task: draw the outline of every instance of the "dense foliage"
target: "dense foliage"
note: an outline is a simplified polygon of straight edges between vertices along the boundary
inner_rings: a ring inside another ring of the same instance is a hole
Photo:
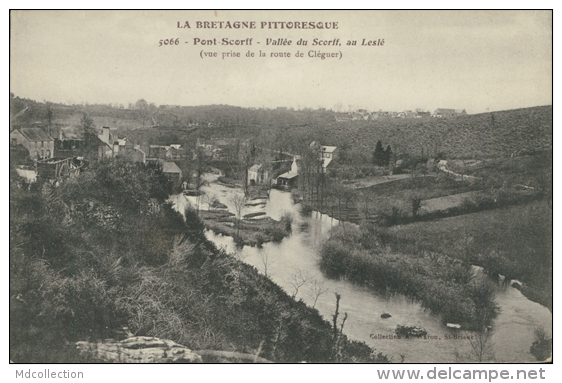
[[[185,211],[185,219],[166,202],[171,188],[159,169],[120,161],[101,162],[57,187],[48,182],[25,188],[15,179],[10,184],[10,359],[17,362],[68,362],[85,360],[71,352],[68,345],[76,341],[124,337],[127,332],[170,339],[194,349],[213,349],[254,353],[261,349],[260,356],[276,361],[388,361],[384,356],[372,354],[372,350],[363,343],[350,342],[341,334],[335,339],[330,325],[316,311],[293,299],[257,270],[216,249],[204,236],[202,223],[193,211]]]
[[[321,269],[328,277],[341,278],[379,290],[390,290],[410,297],[420,302],[422,306],[441,316],[444,322],[458,323],[467,328],[481,331],[491,324],[499,309],[495,303],[493,287],[480,278],[475,277],[468,262],[452,258],[441,254],[428,252],[411,255],[397,253],[383,247],[381,238],[375,228],[366,225],[360,228],[348,227],[343,226],[333,229],[329,240],[321,248]]]

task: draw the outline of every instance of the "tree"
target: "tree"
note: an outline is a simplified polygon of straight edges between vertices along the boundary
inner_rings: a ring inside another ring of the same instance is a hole
[[[83,113],[83,115],[80,121],[80,127],[82,128],[84,140],[86,158],[91,160],[92,152],[94,141],[97,136],[97,133],[95,129],[95,125],[92,118],[87,115],[87,113]]]
[[[48,108],[47,113],[48,133],[51,137],[52,133],[52,124],[53,112],[50,106],[49,104]]]
[[[289,282],[293,288],[293,293],[292,291],[291,297],[294,299],[297,295],[299,291],[299,289],[305,285],[310,282],[309,281],[310,277],[307,272],[302,270],[303,269],[300,269],[296,270],[292,273],[291,278]]]
[[[270,255],[268,249],[261,249],[258,254],[261,262],[262,264],[262,270],[265,276],[269,278],[269,275],[268,270],[272,263],[274,263],[270,259]]]
[[[385,165],[389,165],[393,159],[393,153],[390,145],[388,145],[386,149],[384,155],[385,153],[384,159],[385,157]]]
[[[234,194],[229,200],[230,203],[235,212],[237,220],[236,227],[236,236],[238,237],[239,233],[239,229],[242,216],[246,201],[245,197],[237,194]]]
[[[313,300],[313,303],[312,308],[315,308],[315,304],[316,305],[318,300],[321,295],[328,291],[328,289],[324,287],[324,283],[323,282],[316,279],[313,279],[311,283],[310,291],[310,295]]]
[[[147,101],[143,99],[139,99],[135,104],[136,109],[143,110],[148,109],[148,105]]]
[[[412,215],[415,219],[417,216],[418,212],[421,207],[422,198],[420,195],[416,194],[411,196],[410,197],[410,201],[412,209]]]
[[[377,141],[377,142],[375,150],[373,154],[373,160],[374,164],[380,166],[384,166],[386,162],[386,158],[384,149],[381,140]]]

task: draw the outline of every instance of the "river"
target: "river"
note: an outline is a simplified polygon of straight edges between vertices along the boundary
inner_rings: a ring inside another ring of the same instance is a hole
[[[294,217],[292,234],[279,243],[267,243],[260,249],[246,246],[241,249],[236,247],[232,238],[216,234],[210,231],[206,232],[208,239],[245,262],[254,266],[297,299],[301,299],[310,306],[314,306],[325,319],[330,321],[335,310],[335,293],[341,294],[340,318],[347,312],[347,318],[343,331],[351,339],[363,341],[373,348],[393,358],[396,363],[402,360],[410,363],[477,362],[478,358],[469,341],[458,337],[476,335],[467,331],[451,329],[441,324],[440,318],[427,312],[418,304],[401,295],[378,293],[342,280],[332,280],[324,277],[319,268],[319,246],[328,235],[330,228],[339,224],[352,225],[348,223],[341,223],[329,216],[314,212],[311,217],[302,217],[299,213],[299,205],[293,203],[290,193],[272,189],[269,200],[264,205],[248,207],[243,214],[262,211],[274,219],[278,219],[287,212]],[[528,300],[516,289],[510,286],[498,286],[496,299],[501,311],[494,323],[492,336],[488,342],[488,356],[495,362],[531,362],[536,360],[529,351],[533,341],[535,328],[542,327],[551,336],[552,315],[546,307]],[[226,187],[213,182],[217,177],[208,176],[210,184],[202,189],[209,194],[213,194],[232,211],[228,199],[234,194],[243,194],[240,189]],[[433,339],[392,339],[397,324],[423,327]],[[191,204],[207,209],[196,197],[185,197],[180,194],[170,198],[180,210]],[[392,316],[386,319],[381,318],[384,312]]]

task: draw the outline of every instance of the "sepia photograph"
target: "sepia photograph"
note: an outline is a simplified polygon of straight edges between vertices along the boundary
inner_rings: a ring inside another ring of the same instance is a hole
[[[302,363],[465,364],[552,363],[553,323],[553,10],[10,10],[9,179],[9,360],[16,365],[16,378],[81,378],[78,366],[63,368],[54,364],[203,363]],[[471,377],[471,366],[463,365],[455,379]],[[528,365],[537,376],[540,366]],[[34,364],[53,364],[36,370]]]

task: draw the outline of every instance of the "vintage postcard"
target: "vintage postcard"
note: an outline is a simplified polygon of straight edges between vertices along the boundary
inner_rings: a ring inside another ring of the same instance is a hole
[[[377,11],[213,11],[13,10],[10,14],[10,293],[10,361],[14,363],[484,363],[546,362],[552,359],[553,250],[552,241],[553,203],[552,10]],[[20,377],[80,377],[77,369],[54,368],[38,371],[27,365]]]

